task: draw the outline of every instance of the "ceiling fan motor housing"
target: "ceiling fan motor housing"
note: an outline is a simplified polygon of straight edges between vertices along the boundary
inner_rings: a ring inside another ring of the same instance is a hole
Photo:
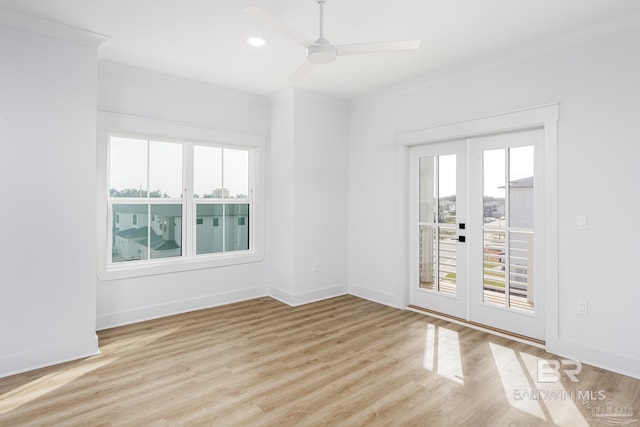
[[[336,58],[337,54],[336,48],[329,43],[329,41],[323,38],[319,38],[313,45],[311,45],[307,48],[308,60],[311,62],[318,64],[325,64],[333,62]]]

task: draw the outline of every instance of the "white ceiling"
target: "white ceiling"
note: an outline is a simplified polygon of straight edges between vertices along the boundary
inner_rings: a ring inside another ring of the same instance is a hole
[[[499,61],[543,45],[548,46],[592,29],[629,25],[629,16],[637,17],[640,10],[640,0],[327,0],[325,8],[325,37],[335,44],[408,39],[422,39],[419,51],[339,57],[333,64],[315,66],[296,86],[348,99],[408,81],[428,80],[430,76],[440,76],[488,60]],[[278,34],[264,30],[240,11],[246,6],[254,3],[315,40],[318,35],[318,10],[315,0],[0,0],[0,7],[25,12],[110,36],[111,40],[100,46],[99,58],[197,81],[267,95],[292,84],[287,80],[305,59],[305,49]],[[268,42],[263,48],[252,48],[244,42],[248,35],[262,35]]]

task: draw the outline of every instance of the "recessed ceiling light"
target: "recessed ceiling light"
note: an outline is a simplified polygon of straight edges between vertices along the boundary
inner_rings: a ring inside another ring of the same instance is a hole
[[[265,39],[255,36],[251,36],[253,37],[248,37],[246,40],[249,45],[256,47],[260,47],[265,45],[266,43]]]

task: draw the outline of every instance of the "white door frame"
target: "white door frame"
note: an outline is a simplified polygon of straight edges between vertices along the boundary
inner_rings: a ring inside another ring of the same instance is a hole
[[[543,245],[541,251],[543,255],[539,261],[540,278],[545,287],[545,338],[547,350],[553,352],[559,342],[558,271],[558,193],[557,170],[557,136],[558,104],[550,104],[468,120],[397,133],[394,138],[397,149],[398,181],[401,187],[399,192],[402,204],[401,222],[399,229],[403,241],[401,255],[403,294],[402,307],[408,305],[410,288],[408,260],[410,252],[409,239],[409,169],[410,163],[409,148],[413,146],[507,131],[542,126],[544,130],[544,176],[540,177],[544,198],[545,211],[539,225],[540,234]]]

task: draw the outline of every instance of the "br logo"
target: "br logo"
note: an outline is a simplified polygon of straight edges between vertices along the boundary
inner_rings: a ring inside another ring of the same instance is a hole
[[[557,360],[553,359],[541,359],[537,361],[537,381],[540,383],[552,383],[560,381],[563,374],[567,376],[571,381],[575,383],[579,382],[577,376],[582,370],[582,365],[580,361],[568,359]]]

